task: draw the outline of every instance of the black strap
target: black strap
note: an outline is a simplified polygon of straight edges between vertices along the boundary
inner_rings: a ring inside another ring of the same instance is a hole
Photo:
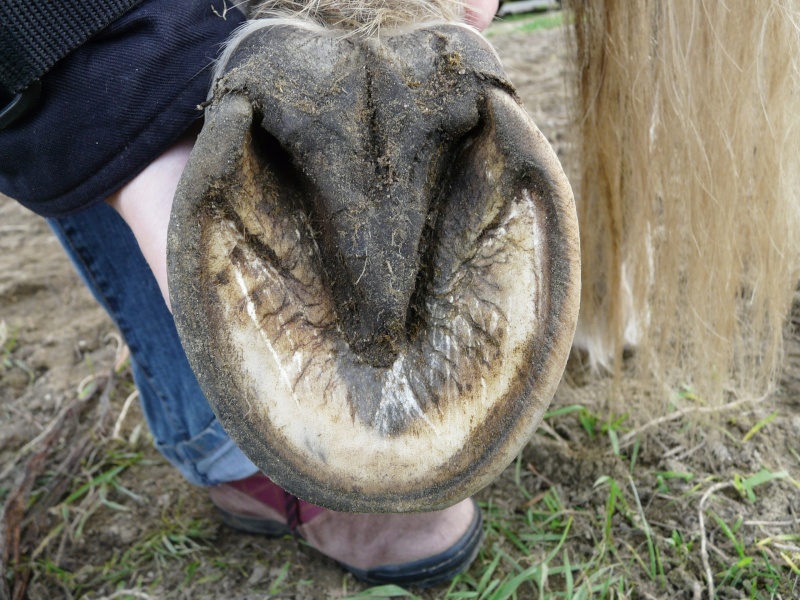
[[[294,537],[298,535],[297,529],[301,523],[300,516],[300,507],[298,498],[288,492],[284,491],[285,512],[287,520],[287,525]]]
[[[8,96],[17,95],[46,73],[53,65],[142,0],[0,0],[0,90]]]

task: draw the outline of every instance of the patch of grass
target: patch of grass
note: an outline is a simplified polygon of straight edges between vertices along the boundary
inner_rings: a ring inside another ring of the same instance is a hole
[[[275,595],[281,593],[288,576],[291,565],[291,561],[285,561],[275,579],[270,586],[268,592],[271,595]]]
[[[577,418],[584,431],[593,440],[598,434],[607,436],[608,437],[615,455],[620,456],[621,451],[620,449],[619,434],[628,431],[623,425],[630,415],[626,413],[620,416],[615,416],[605,419],[581,406],[581,410],[577,411]],[[635,463],[634,457],[631,464]],[[635,452],[638,453],[638,447]]]
[[[718,588],[729,587],[746,590],[750,598],[764,599],[773,598],[782,593],[788,593],[784,574],[785,566],[773,565],[774,560],[768,554],[776,555],[766,549],[772,545],[779,547],[783,545],[775,539],[763,540],[757,544],[748,544],[742,531],[743,519],[740,515],[732,524],[728,524],[721,516],[712,511],[711,515],[722,537],[717,550],[712,556],[715,568],[714,577]],[[788,536],[797,540],[800,536]],[[734,554],[728,554],[729,549],[733,550]]]
[[[98,440],[98,444],[91,450],[83,461],[78,472],[70,479],[57,470],[46,472],[37,480],[35,489],[30,497],[28,510],[40,510],[39,503],[52,507],[48,509],[50,529],[45,531],[31,552],[28,561],[35,579],[55,580],[64,589],[77,592],[91,587],[84,587],[82,581],[85,576],[91,576],[94,567],[87,565],[75,572],[61,566],[61,558],[66,548],[82,541],[104,509],[121,513],[130,511],[129,502],[144,504],[147,500],[122,483],[122,476],[129,468],[146,466],[150,462],[144,458],[144,454],[128,443],[120,441]],[[54,490],[63,490],[63,499],[52,505]]]
[[[746,442],[753,438],[764,427],[768,424],[772,422],[779,415],[778,411],[775,411],[768,416],[761,420],[748,431],[743,438],[741,442]]]
[[[31,385],[35,380],[36,376],[33,370],[23,361],[15,357],[14,353],[18,348],[18,341],[19,329],[16,327],[9,327],[5,320],[0,320],[0,377],[15,368],[23,372],[28,378],[28,385]]]
[[[637,509],[638,525],[644,533],[647,541],[649,564],[648,573],[651,579],[655,581],[658,577],[662,588],[666,587],[665,577],[663,567],[658,548],[654,542],[653,535],[650,526],[647,521],[643,507],[636,486],[632,477],[629,477],[629,481]]]
[[[770,482],[784,481],[797,487],[796,483],[784,472],[774,472],[763,468],[757,473],[746,478],[734,472],[732,481],[716,483],[703,493],[703,498],[700,503],[701,517],[701,544],[711,549],[711,552],[702,551],[707,581],[712,582],[717,591],[725,589],[745,590],[748,598],[763,600],[784,597],[795,597],[800,574],[800,569],[795,569],[791,558],[783,551],[788,550],[800,558],[799,534],[781,534],[768,536],[756,542],[753,529],[769,523],[757,521],[748,523],[742,513],[757,504],[758,499],[754,492],[755,488]],[[735,517],[729,509],[727,518],[722,511],[731,504],[730,497],[723,502],[713,496],[715,491],[720,492],[726,488],[738,491],[742,501],[737,502]],[[702,522],[703,513],[712,517],[712,527],[703,528]],[[720,505],[716,511],[703,505],[706,500],[714,500]],[[772,525],[783,527],[788,524],[779,522]],[[794,574],[794,583],[789,577]]]
[[[789,479],[789,475],[786,471],[772,472],[763,467],[759,472],[748,477],[743,477],[737,473],[734,475],[733,486],[744,496],[745,496],[752,502],[756,502],[755,488],[771,481]]]
[[[531,32],[539,30],[550,29],[563,25],[564,21],[563,13],[559,12],[554,14],[546,14],[522,23],[513,31],[526,32]]]
[[[666,542],[668,547],[671,547],[674,551],[674,555],[678,560],[678,564],[682,566],[686,564],[688,558],[692,555],[694,547],[694,538],[684,539],[684,535],[680,531],[673,529],[670,536]]]
[[[618,600],[642,597],[676,597],[684,590],[706,589],[697,524],[698,500],[710,486],[727,482],[728,494],[706,507],[710,570],[720,599],[729,598],[731,588],[754,600],[792,596],[793,579],[800,576],[800,535],[788,532],[758,535],[747,515],[755,515],[767,485],[784,487],[796,485],[787,472],[764,469],[754,474],[709,473],[691,451],[696,443],[682,440],[677,452],[654,451],[652,434],[619,450],[610,433],[624,431],[627,415],[600,417],[581,404],[554,408],[545,415],[552,433],[535,443],[548,443],[559,452],[557,464],[537,463],[531,447],[526,450],[481,497],[487,538],[473,566],[449,585],[424,592],[391,586],[364,587],[345,575],[342,597],[357,599],[408,598],[418,600]],[[58,585],[76,596],[135,589],[151,597],[173,597],[164,590],[189,589],[195,598],[204,598],[204,591],[224,584],[237,590],[247,589],[264,597],[290,597],[304,589],[314,590],[292,550],[258,562],[269,574],[246,584],[253,576],[255,563],[250,555],[220,549],[214,544],[217,522],[183,515],[180,506],[171,509],[127,548],[116,549],[95,564],[72,571],[59,562],[55,540],[85,537],[93,519],[85,517],[87,511],[123,511],[137,500],[125,493],[125,469],[139,468],[145,460],[134,446],[117,441],[89,457],[65,498],[66,517],[58,506],[55,517],[61,517],[44,552],[37,557],[36,575],[58,590]],[[679,457],[680,468],[661,459],[662,454]],[[747,447],[739,434],[728,442],[738,448]],[[670,435],[680,436],[680,424],[672,422]]]
[[[606,419],[581,405],[571,405],[545,412],[544,420],[552,419],[569,415],[574,415],[587,435],[592,441],[599,434],[608,436],[610,442],[615,455],[620,456],[621,452],[619,434],[629,431],[623,425],[629,418],[629,412],[619,416],[613,415]],[[638,440],[634,445],[631,461],[631,470],[635,464],[639,450]]]
[[[539,30],[552,29],[563,25],[564,21],[564,17],[563,12],[550,12],[539,14],[528,14],[510,15],[497,20],[495,23],[501,27],[489,27],[484,34],[488,38],[495,36],[493,35],[522,32],[531,32]]]
[[[185,519],[179,515],[169,514],[163,517],[159,527],[147,535],[129,550],[129,558],[137,563],[154,561],[164,566],[167,561],[195,554],[216,536],[217,524],[207,519]]]
[[[43,552],[45,546],[61,534],[68,536],[72,542],[80,539],[88,522],[102,506],[114,511],[126,512],[131,509],[113,498],[127,498],[138,503],[144,503],[145,499],[121,484],[120,475],[130,467],[141,464],[145,461],[142,453],[128,450],[121,444],[116,444],[105,452],[95,452],[84,465],[80,474],[75,478],[73,490],[56,506],[49,512],[60,515],[61,520],[39,545],[34,554],[34,558]],[[57,474],[49,473],[42,483],[46,484],[49,477]],[[34,502],[39,498],[37,493],[31,497]]]
[[[121,584],[128,586],[141,586],[140,576],[144,572],[161,572],[166,569],[182,569],[185,574],[184,582],[206,582],[195,577],[203,562],[194,558],[209,550],[211,541],[215,538],[218,524],[206,519],[187,518],[181,515],[179,508],[163,515],[160,522],[123,552],[115,551],[110,559],[98,566],[88,565],[76,572],[68,574],[66,585],[78,594],[91,590],[113,588]],[[180,563],[191,559],[182,568]]]
[[[0,361],[5,367],[11,353],[16,345],[16,339],[17,333],[15,329],[12,333],[4,319],[0,320]]]
[[[668,482],[671,480],[675,480],[686,483],[691,481],[694,479],[695,475],[691,473],[687,473],[671,471],[658,471],[656,474],[656,482],[658,491],[662,493],[669,494],[673,493],[672,489],[669,487]]]

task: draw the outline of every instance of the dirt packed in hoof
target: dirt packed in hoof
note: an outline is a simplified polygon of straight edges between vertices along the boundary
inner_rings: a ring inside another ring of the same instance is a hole
[[[84,287],[44,221],[4,197],[0,201],[0,502],[4,506],[0,533],[0,598],[191,598],[195,599],[399,597],[444,598],[707,598],[711,587],[718,598],[800,598],[800,300],[790,332],[786,368],[775,390],[757,403],[736,400],[720,413],[704,412],[703,400],[676,381],[662,418],[645,424],[636,417],[637,405],[652,401],[624,381],[619,386],[587,375],[577,351],[540,431],[500,478],[476,497],[484,510],[485,543],[472,567],[452,583],[428,590],[368,587],[300,540],[238,534],[221,524],[205,490],[189,485],[155,450],[137,402],[126,351],[117,330]],[[519,17],[493,26],[488,33],[531,116],[550,141],[570,174],[574,171],[568,133],[567,52],[558,14]],[[625,399],[626,412],[612,415],[605,406],[612,393]]]

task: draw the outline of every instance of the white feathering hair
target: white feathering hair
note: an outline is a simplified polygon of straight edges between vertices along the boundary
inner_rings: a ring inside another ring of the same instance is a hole
[[[266,27],[287,26],[303,28],[316,33],[340,37],[369,37],[378,38],[404,33],[419,27],[445,23],[464,27],[477,32],[473,27],[463,22],[466,4],[463,0],[258,0],[239,6],[251,18],[232,33],[215,63],[212,80],[216,81],[221,75],[240,42],[256,31]],[[208,97],[214,94],[212,89]]]
[[[380,36],[382,32],[401,29],[414,24],[437,22],[461,22],[464,13],[465,3],[461,0],[262,0],[254,6],[253,17],[257,19],[266,18],[290,18],[294,20],[304,20],[351,35],[370,37]]]

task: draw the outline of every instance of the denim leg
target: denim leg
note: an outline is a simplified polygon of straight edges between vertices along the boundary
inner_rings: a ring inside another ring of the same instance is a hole
[[[129,228],[113,209],[103,202],[90,209],[66,218],[48,220],[51,226],[87,286],[117,325],[130,349],[132,369],[144,412],[159,451],[192,483],[198,485],[213,485],[246,477],[258,470],[222,429],[195,379],[177,335],[173,319],[164,302],[157,284]]]

